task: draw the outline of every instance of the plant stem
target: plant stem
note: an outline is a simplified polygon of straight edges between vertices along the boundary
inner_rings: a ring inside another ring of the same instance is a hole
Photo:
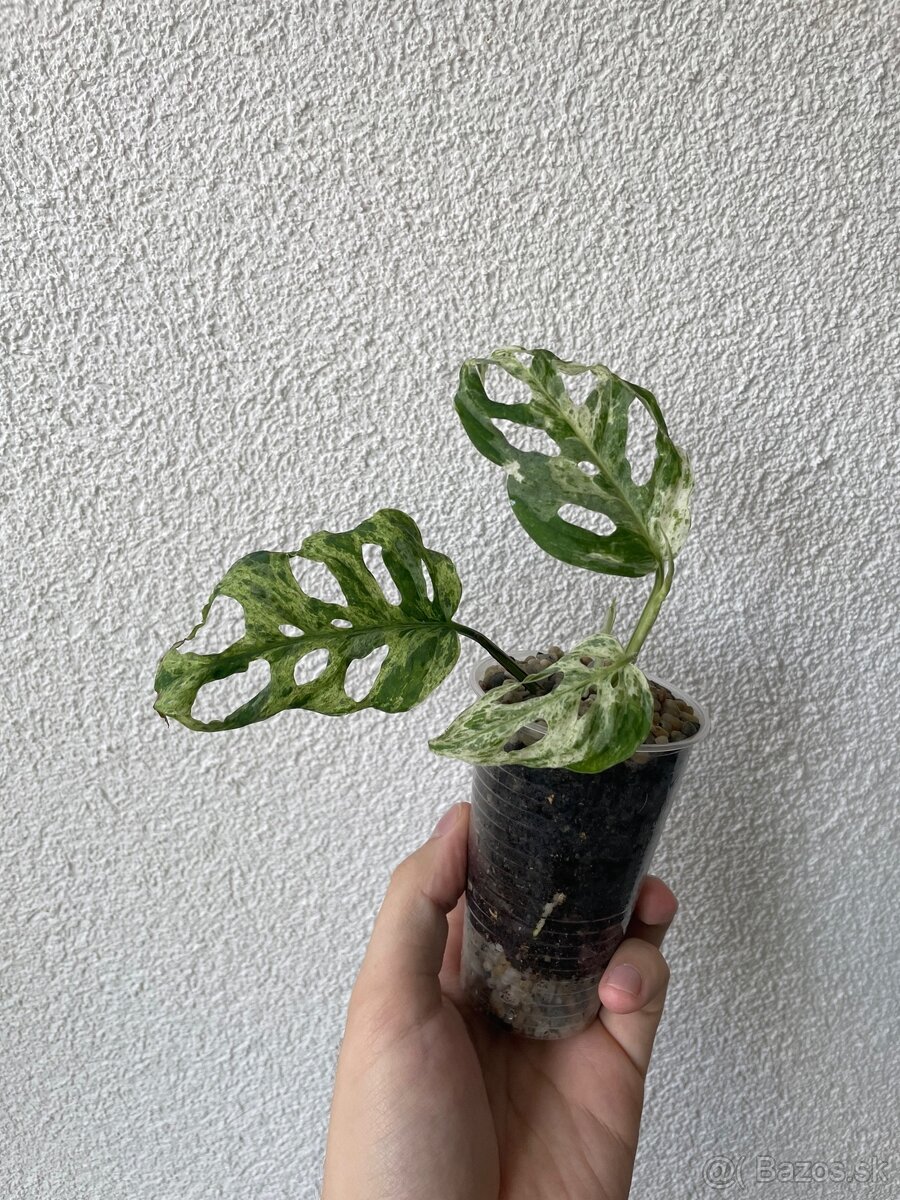
[[[478,631],[472,628],[453,621],[451,625],[456,632],[471,639],[480,645],[508,672],[516,679],[520,681],[526,679],[526,673],[519,667],[517,663],[493,642]]]
[[[668,558],[657,564],[654,584],[626,648],[626,656],[631,662],[635,660],[659,613],[661,607],[672,585],[674,574],[674,559]],[[467,637],[479,644],[515,679],[522,681],[527,678],[526,672],[498,646],[485,635],[470,627],[451,621],[451,627],[459,634]],[[611,624],[610,618],[614,618],[615,609],[613,605],[607,619],[607,624]]]
[[[671,587],[674,574],[674,560],[670,558],[664,561],[660,561],[657,567],[654,585],[639,618],[638,622],[626,648],[626,655],[633,661],[640,650],[648,634]]]

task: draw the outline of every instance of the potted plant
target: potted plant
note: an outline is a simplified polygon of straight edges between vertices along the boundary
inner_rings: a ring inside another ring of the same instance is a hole
[[[603,367],[566,361],[547,350],[510,347],[462,364],[454,406],[476,449],[504,470],[512,511],[538,546],[561,561],[602,574],[653,578],[652,589],[633,632],[619,641],[614,631],[615,605],[610,603],[602,628],[567,651],[555,646],[515,656],[455,618],[462,591],[457,571],[448,557],[426,547],[411,516],[383,508],[350,531],[312,533],[295,552],[257,551],[235,562],[214,589],[194,629],[164,653],[157,668],[155,709],[192,729],[210,732],[237,728],[296,707],[339,716],[367,707],[399,713],[421,701],[447,677],[457,661],[461,636],[472,639],[490,655],[474,673],[479,697],[429,744],[434,751],[473,764],[474,776],[462,974],[470,1001],[525,1036],[549,1038],[575,1034],[598,1013],[597,983],[624,930],[689,754],[706,732],[706,717],[678,689],[646,678],[635,661],[672,585],[675,558],[687,538],[692,477],[686,456],[673,444],[654,395]],[[242,672],[258,661],[268,665],[269,681],[249,700],[220,720],[200,721],[191,712],[203,685]],[[195,653],[187,646],[206,622],[213,602],[224,595],[240,603],[246,620],[243,635],[218,653]],[[636,484],[626,448],[632,406],[643,406],[655,427],[655,456],[649,478]],[[323,563],[343,592],[344,603],[325,601],[300,587],[294,569],[308,562]],[[357,699],[345,687],[351,664],[377,653],[385,655],[372,686]],[[555,445],[555,454],[517,448],[496,421],[542,431]],[[521,384],[521,400],[501,404],[487,393],[493,371]],[[560,515],[573,507],[608,517],[611,532],[597,533]],[[587,373],[591,387],[582,403],[573,399],[566,382]],[[396,592],[380,586],[371,553],[378,553]],[[316,650],[326,661],[310,679],[303,661]]]

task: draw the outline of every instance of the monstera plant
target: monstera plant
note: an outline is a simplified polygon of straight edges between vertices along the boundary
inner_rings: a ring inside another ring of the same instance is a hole
[[[463,588],[450,558],[426,547],[414,519],[399,510],[382,509],[346,533],[315,532],[293,552],[256,551],[235,562],[215,587],[197,625],[161,657],[156,676],[156,711],[200,732],[234,729],[294,708],[341,716],[369,706],[390,713],[405,711],[428,696],[451,672],[458,657],[460,636],[475,640],[511,677],[479,698],[430,744],[434,751],[475,764],[513,764],[597,772],[629,757],[649,732],[653,705],[649,683],[634,662],[672,584],[675,558],[689,533],[692,478],[688,460],[671,439],[655,396],[600,366],[567,362],[548,350],[511,347],[462,364],[454,406],[475,448],[504,471],[513,513],[537,545],[559,560],[597,573],[630,577],[653,576],[652,589],[631,636],[620,641],[614,634],[615,608],[611,605],[602,629],[543,669],[529,672],[485,635],[455,620]],[[192,714],[199,692],[208,683],[241,673],[260,660],[269,666],[269,680],[256,695],[220,720],[202,721]],[[243,635],[218,653],[197,653],[190,646],[218,597],[230,597],[244,609]],[[628,452],[629,424],[640,407],[655,426],[655,454],[649,478],[636,484]],[[297,559],[324,564],[343,593],[344,603],[329,602],[306,592],[296,579]],[[373,686],[362,699],[352,699],[345,686],[351,663],[387,649]],[[555,446],[555,453],[520,449],[501,430],[497,422],[543,433]],[[378,547],[397,594],[390,600],[366,562],[365,547]],[[510,404],[491,398],[488,389],[497,371],[520,384],[521,399]],[[611,530],[602,534],[560,515],[573,509],[606,517]],[[327,651],[327,661],[314,678],[298,680],[303,659],[314,651]],[[566,381],[588,374],[590,387],[583,402],[576,401]],[[514,734],[525,724],[541,731],[529,744],[517,746]]]

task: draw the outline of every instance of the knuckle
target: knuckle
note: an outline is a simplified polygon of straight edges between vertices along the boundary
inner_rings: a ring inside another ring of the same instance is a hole
[[[654,948],[647,961],[647,1003],[654,1008],[661,1008],[664,1001],[670,978],[670,969],[666,960],[660,952]]]
[[[648,972],[654,991],[668,984],[670,976],[670,969],[667,961],[660,950],[655,947],[650,947],[648,957]]]
[[[393,869],[390,876],[390,880],[391,884],[396,883],[402,884],[409,879],[414,870],[414,865],[412,855],[400,861]]]
[[[659,958],[659,984],[660,988],[665,989],[669,983],[671,974],[669,965],[666,959],[660,953]]]
[[[385,1048],[401,1037],[408,1023],[395,996],[379,991],[366,989],[352,998],[348,1015],[347,1030],[361,1058],[368,1062],[374,1062]]]

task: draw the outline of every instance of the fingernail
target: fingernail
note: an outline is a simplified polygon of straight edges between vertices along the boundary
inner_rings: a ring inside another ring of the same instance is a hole
[[[454,804],[451,808],[444,813],[438,821],[432,833],[432,838],[438,838],[449,832],[455,825],[459,816],[460,808],[460,804]]]
[[[633,966],[629,964],[617,964],[603,981],[604,985],[613,987],[631,995],[637,995],[640,991],[642,984],[642,978],[639,971]]]

